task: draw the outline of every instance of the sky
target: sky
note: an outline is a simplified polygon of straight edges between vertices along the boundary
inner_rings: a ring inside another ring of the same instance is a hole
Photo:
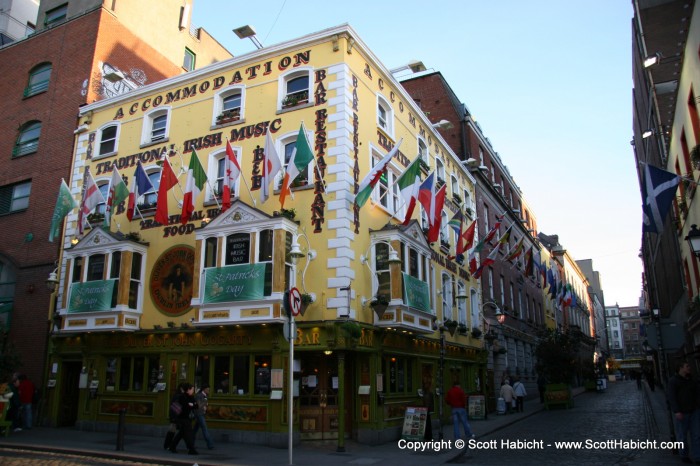
[[[231,30],[247,24],[253,26],[262,45],[274,45],[348,22],[388,70],[420,59],[429,70],[440,71],[459,99],[465,103],[518,185],[537,222],[539,232],[559,235],[559,242],[575,260],[592,259],[593,266],[600,274],[606,305],[636,306],[641,293],[642,261],[638,258],[641,242],[641,199],[632,148],[632,105],[631,32],[632,6],[630,0],[591,0],[586,2],[501,0],[497,2],[473,0],[431,2],[408,0],[335,2],[312,0],[266,0],[263,7],[226,0],[194,0],[192,24],[205,29],[235,56],[256,50],[251,40],[238,38]]]

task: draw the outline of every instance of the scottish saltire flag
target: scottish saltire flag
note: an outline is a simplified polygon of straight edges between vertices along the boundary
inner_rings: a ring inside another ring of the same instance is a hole
[[[661,233],[663,230],[663,225],[664,221],[675,195],[677,187],[681,180],[680,176],[662,169],[646,164],[645,167],[642,185],[643,211],[643,231],[648,232]]]

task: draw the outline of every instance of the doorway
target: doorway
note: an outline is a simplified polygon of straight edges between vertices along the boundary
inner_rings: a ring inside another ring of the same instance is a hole
[[[70,427],[75,426],[78,414],[80,393],[79,382],[82,366],[81,361],[64,361],[62,365],[63,374],[61,383],[60,394],[58,400],[58,410],[57,427]]]
[[[301,375],[299,397],[300,409],[299,407],[300,432],[302,440],[330,440],[338,438],[339,406],[338,388],[339,386],[338,361],[335,354],[327,355],[323,353],[310,353],[301,357]],[[351,415],[353,411],[352,390],[353,382],[347,375],[353,373],[346,355],[346,366],[344,383],[345,387],[345,437],[349,437],[352,423]]]

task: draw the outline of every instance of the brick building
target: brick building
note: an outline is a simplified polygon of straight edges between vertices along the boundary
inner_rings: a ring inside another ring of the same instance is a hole
[[[70,180],[71,157],[78,113],[81,105],[130,91],[148,83],[186,72],[184,65],[195,66],[193,61],[182,61],[188,50],[200,57],[203,64],[230,57],[229,53],[206,34],[182,21],[182,7],[135,1],[103,2],[97,0],[66,3],[52,0],[41,2],[37,20],[37,32],[0,48],[0,59],[4,65],[0,87],[3,97],[4,109],[0,127],[0,152],[3,156],[0,178],[0,225],[4,239],[0,251],[0,326],[9,330],[10,339],[18,351],[22,365],[18,369],[43,386],[48,330],[52,323],[50,293],[45,285],[47,278],[57,267],[59,245],[48,241],[50,225],[61,179]],[[171,30],[152,42],[146,42],[137,26],[144,18],[156,16],[169,19],[158,27],[160,31]],[[161,44],[177,44],[180,52],[160,53]],[[183,2],[189,9],[192,2]]]

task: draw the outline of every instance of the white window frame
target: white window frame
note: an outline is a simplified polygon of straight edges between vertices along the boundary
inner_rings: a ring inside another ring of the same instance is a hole
[[[394,112],[392,107],[389,101],[380,94],[377,94],[376,114],[377,122],[377,126],[385,133],[391,138],[394,139]],[[384,110],[385,114],[385,120],[382,122],[380,118],[379,109],[380,107]]]
[[[427,143],[423,137],[417,135],[417,144],[418,154],[422,159],[424,163],[428,166],[430,166],[429,159],[430,152],[429,147]]]
[[[451,175],[451,187],[453,197],[454,195],[461,196],[460,191],[460,187],[458,179],[455,175]],[[462,201],[464,202],[464,198]]]
[[[92,159],[97,159],[114,155],[118,152],[118,146],[120,135],[121,124],[117,122],[109,122],[98,129],[96,137],[97,143],[97,153]],[[102,145],[104,141],[104,137],[103,132],[107,129],[112,127],[116,127],[116,130],[114,138],[114,146],[113,150],[109,152],[101,153]]]
[[[458,317],[458,322],[468,327],[467,311],[466,286],[464,282],[460,280],[457,283],[457,296],[465,296],[465,298],[457,299]]]
[[[140,212],[149,212],[147,213],[155,212],[156,206],[155,202],[157,199],[157,195],[159,186],[160,176],[162,169],[156,165],[152,167],[144,168],[146,174],[151,182],[153,186],[153,190],[145,193],[140,193],[139,199],[136,200],[136,205]],[[145,199],[147,194],[151,194],[154,198],[153,206],[144,206]],[[152,179],[151,179],[151,175],[158,175]]]
[[[196,53],[186,46],[183,58],[183,63],[182,68],[189,72],[195,70],[196,64]],[[188,61],[190,62],[188,67]],[[188,59],[189,56],[189,61]]]
[[[443,272],[441,275],[441,297],[443,318],[443,322],[448,320],[452,320],[453,316],[452,307],[452,279],[450,274]]]
[[[241,122],[245,120],[245,101],[246,87],[243,85],[232,85],[220,90],[220,91],[215,94],[212,118],[212,126],[218,125],[217,124],[216,118],[224,111],[224,100],[228,97],[236,94],[240,94],[241,102],[240,107],[239,118],[235,123]]]
[[[274,184],[274,190],[280,189],[286,170],[287,164],[285,160],[285,148],[288,144],[292,144],[296,142],[299,132],[298,130],[289,132],[279,136],[277,139],[276,146],[277,152],[280,158],[280,163],[281,169],[275,177]],[[315,160],[313,160],[306,169],[306,173],[308,184],[313,184],[314,180]],[[313,134],[306,130],[306,134],[309,141],[313,141]],[[299,173],[303,174],[304,172]]]
[[[313,82],[313,67],[299,67],[292,70],[279,76],[278,81],[278,88],[277,111],[286,111],[308,105],[313,103],[313,95],[312,90]],[[307,75],[308,79],[308,100],[306,104],[299,104],[293,107],[283,108],[283,102],[288,95],[287,88],[287,84],[294,79]]]
[[[406,206],[402,206],[402,200],[399,187],[396,182],[402,171],[392,163],[389,163],[387,167],[387,183],[385,187],[380,180],[372,191],[371,196],[372,201],[394,217],[403,219]],[[370,163],[372,167],[379,163],[383,157],[376,147],[372,146],[370,148],[371,154],[370,159]],[[389,192],[381,199],[381,190],[384,186]]]
[[[437,178],[436,182],[441,181],[445,182],[446,184],[446,178],[445,167],[443,162],[440,158],[436,157],[436,174]]]
[[[219,176],[218,173],[219,162],[227,157],[225,148],[218,150],[210,153],[208,157],[207,179],[209,180],[206,185],[205,192],[205,202],[215,202],[216,196],[214,190],[218,185]],[[240,167],[242,163],[242,148],[239,146],[232,146],[232,148],[239,164]],[[243,176],[242,172],[237,180],[232,195],[233,193],[234,198],[239,198],[240,188],[241,183],[239,179]],[[221,199],[222,192],[218,199]],[[222,188],[223,186],[223,179],[222,181]]]
[[[171,123],[171,107],[160,107],[152,110],[146,113],[143,118],[141,141],[141,146],[147,146],[155,144],[160,144],[168,141]],[[155,119],[164,115],[167,117],[166,124],[163,137],[155,139],[153,139],[153,124]]]
[[[470,291],[470,298],[471,324],[472,328],[475,327],[480,327],[481,323],[479,319],[480,311],[479,307],[478,292],[473,287]]]

